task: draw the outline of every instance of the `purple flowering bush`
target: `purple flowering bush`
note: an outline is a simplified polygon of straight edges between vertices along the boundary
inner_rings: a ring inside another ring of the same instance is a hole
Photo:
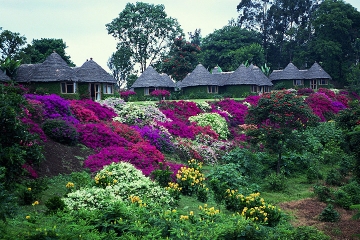
[[[153,145],[160,151],[163,152],[172,153],[174,150],[174,146],[170,138],[171,136],[165,132],[162,132],[161,130],[151,126],[145,126],[141,128],[136,126],[133,127],[138,130],[142,137],[147,140]]]
[[[93,112],[99,120],[106,121],[110,121],[112,118],[117,116],[117,115],[113,109],[105,105],[101,105],[101,104],[90,99],[87,99],[83,100],[71,100],[71,103],[73,103],[78,106],[81,106]]]
[[[232,99],[227,98],[221,101],[213,103],[213,109],[217,109],[219,108],[223,111],[225,111],[229,113],[231,117],[230,118],[230,122],[229,122],[231,126],[236,126],[244,123],[244,119],[247,113],[248,107],[243,104]]]
[[[70,105],[68,101],[55,94],[47,95],[41,95],[27,94],[26,93],[25,98],[33,100],[37,100],[43,104],[43,107],[44,119],[62,119],[66,121],[73,122],[71,123],[76,124],[80,122],[74,117],[73,117],[70,109]]]
[[[65,144],[73,145],[77,143],[79,134],[78,133],[75,127],[69,122],[65,121],[61,119],[46,119],[42,125],[42,128],[46,135],[48,136],[55,141]]]

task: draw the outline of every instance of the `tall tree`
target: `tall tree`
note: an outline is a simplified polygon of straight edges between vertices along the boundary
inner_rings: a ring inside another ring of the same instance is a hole
[[[167,16],[164,5],[156,5],[140,2],[135,3],[137,4],[127,3],[124,10],[111,23],[105,24],[109,34],[119,40],[118,49],[125,48],[129,48],[132,54],[131,61],[136,64],[139,64],[141,73],[150,65],[157,62],[162,54],[163,55],[169,51],[169,47],[173,40],[178,36],[183,35],[182,29],[176,19]]]
[[[218,65],[225,71],[232,71],[236,69],[240,64],[249,59],[235,59],[242,56],[240,53],[244,53],[248,54],[251,50],[254,54],[257,51],[252,51],[256,48],[254,44],[261,44],[261,36],[257,31],[243,29],[237,26],[228,25],[220,29],[215,31],[202,39],[201,56],[200,58],[203,65],[208,68],[212,68]],[[263,59],[263,56],[257,56],[248,60],[252,62],[254,59]],[[263,62],[253,62],[255,64],[263,65]],[[258,51],[257,53],[261,55],[264,52]],[[248,47],[253,46],[250,48]]]
[[[75,64],[71,61],[70,56],[66,55],[65,49],[67,48],[66,43],[61,39],[57,39],[43,38],[41,39],[35,39],[33,40],[31,46],[29,43],[26,48],[23,49],[23,54],[22,52],[21,56],[23,59],[23,63],[40,63],[44,61],[49,55],[55,51],[57,53],[66,61],[69,66],[75,66]]]
[[[314,18],[312,22],[314,27],[314,36],[310,44],[311,50],[312,50],[309,54],[312,59],[322,63],[323,68],[331,75],[333,79],[342,85],[346,84],[345,79],[351,65],[356,63],[357,59],[357,50],[356,46],[357,40],[360,36],[360,12],[358,11],[352,6],[340,0],[325,0],[320,6],[314,15]]]
[[[188,73],[195,69],[195,68],[198,63],[198,54],[200,50],[199,46],[189,42],[187,42],[184,38],[180,37],[175,39],[171,47],[171,49],[168,55],[164,57],[160,64],[156,66],[159,71],[167,74],[177,81],[180,81],[184,79]]]
[[[21,36],[20,33],[15,33],[8,30],[5,30],[0,33],[0,51],[1,57],[0,55],[0,60],[5,60],[6,58],[10,58],[12,59],[18,54],[21,49],[22,46],[26,44],[26,38],[25,36]]]
[[[201,34],[201,29],[195,29],[195,31],[193,32],[188,32],[188,33],[190,40],[191,43],[196,45],[199,46],[201,45],[201,41],[202,37]]]
[[[112,72],[113,77],[117,80],[118,84],[120,87],[125,83],[128,76],[130,74],[133,72],[134,66],[133,62],[131,62],[131,51],[128,47],[124,46],[122,46],[114,53],[112,55],[109,60],[107,64],[109,68]]]

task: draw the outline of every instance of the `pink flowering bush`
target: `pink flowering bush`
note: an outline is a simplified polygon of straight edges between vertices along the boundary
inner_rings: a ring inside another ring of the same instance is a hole
[[[308,96],[313,93],[314,93],[314,90],[310,88],[302,88],[297,90],[297,95],[304,96]]]
[[[89,123],[87,124],[81,124],[77,125],[77,129],[79,133],[79,141],[86,146],[93,149],[98,150],[106,147],[115,146],[121,146],[123,147],[131,145],[126,139],[113,132],[111,128],[103,123]]]
[[[245,102],[249,103],[251,106],[255,106],[257,105],[259,100],[262,97],[258,95],[251,95],[247,97],[242,101],[244,103]]]
[[[325,88],[319,88],[317,92],[319,93],[323,93],[329,97],[329,98],[334,99],[335,99],[336,94],[335,93],[335,92],[329,89]]]
[[[85,108],[92,111],[96,116],[99,120],[105,121],[109,121],[113,119],[112,118],[117,116],[117,115],[113,109],[105,105],[101,105],[101,104],[90,99],[87,99],[83,100],[71,100],[71,102],[77,105],[83,106]]]
[[[124,91],[120,92],[121,99],[122,97],[126,103],[127,100],[128,102],[129,97],[133,95],[136,95],[136,92],[129,90],[128,91]]]
[[[329,96],[324,93],[320,92],[312,94],[310,96],[305,99],[305,101],[312,110],[314,114],[318,116],[322,122],[332,119],[334,116],[334,114],[338,112],[337,107],[332,104],[332,100]]]
[[[188,118],[192,116],[194,116],[202,112],[202,111],[194,102],[190,102],[181,100],[182,101],[177,101],[167,102],[163,101],[158,104],[159,109],[169,118],[173,120],[179,120],[187,122]]]
[[[151,92],[150,95],[159,98],[159,100],[166,98],[164,97],[168,97],[170,96],[170,92],[166,90],[155,90]]]

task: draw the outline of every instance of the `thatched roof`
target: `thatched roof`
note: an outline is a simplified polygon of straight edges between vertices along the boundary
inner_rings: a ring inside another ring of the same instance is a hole
[[[94,61],[91,58],[90,60],[85,62],[82,66],[78,68],[74,68],[75,74],[75,75],[78,79],[79,82],[98,82],[111,83],[115,84],[116,80],[100,66]]]
[[[219,85],[220,83],[213,79],[215,78],[212,77],[216,74],[212,75],[203,65],[199,64],[198,64],[195,69],[184,78],[181,82],[180,86],[183,87],[195,86],[214,85]]]
[[[310,70],[309,68],[305,74],[305,78],[308,79],[331,79],[331,76],[321,68],[321,66],[316,62],[311,66]]]
[[[273,85],[271,81],[258,67],[254,66],[253,66],[251,70],[252,70],[252,73],[255,79],[256,85],[261,86],[271,86]]]
[[[166,75],[161,75],[151,66],[150,66],[146,68],[146,69],[133,84],[130,88],[150,87],[175,87],[175,83]]]
[[[303,79],[304,77],[304,76],[294,64],[290,62],[286,67],[284,70],[276,70],[271,73],[269,77],[271,81],[278,80],[292,80]]]
[[[78,80],[74,73],[75,73],[73,69],[68,66],[66,62],[62,59],[60,55],[55,52],[46,58],[44,62],[36,65],[33,69],[26,69],[31,72],[30,76],[26,77],[27,81],[36,82],[47,82],[68,81],[78,81]]]
[[[31,78],[34,71],[40,64],[21,64],[17,70],[16,75],[15,81],[18,82],[29,82]]]
[[[3,82],[8,81],[12,80],[10,78],[10,77],[5,74],[5,72],[3,72],[0,68],[0,81],[5,81]]]
[[[256,80],[253,75],[250,68],[248,68],[243,64],[241,64],[229,77],[226,82],[222,83],[225,85],[253,85],[255,84],[256,86]]]

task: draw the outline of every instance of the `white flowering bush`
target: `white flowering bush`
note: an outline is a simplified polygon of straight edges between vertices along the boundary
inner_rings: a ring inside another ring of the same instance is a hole
[[[68,209],[73,210],[81,209],[82,208],[91,210],[98,209],[102,209],[109,204],[116,201],[121,201],[128,202],[131,196],[138,196],[149,206],[156,205],[167,206],[174,203],[174,199],[170,196],[168,191],[167,191],[149,178],[144,176],[142,172],[129,163],[123,162],[113,163],[105,167],[100,171],[97,174],[94,179],[96,186],[89,188],[84,188],[67,194],[67,196],[63,199]],[[110,182],[104,187],[103,183],[105,178]]]
[[[134,125],[134,124],[143,126],[149,124],[149,122],[153,121],[157,121],[162,122],[169,121],[163,113],[155,106],[153,104],[141,105],[133,103],[127,103],[125,104],[120,104],[116,105],[114,110],[118,115],[118,117],[116,117],[112,120],[128,124]]]
[[[189,118],[189,121],[194,122],[195,122],[200,126],[210,126],[219,136],[219,138],[223,139],[227,139],[227,138],[230,133],[228,127],[228,125],[225,119],[217,113],[200,113],[199,115],[193,116]]]
[[[211,108],[210,104],[204,101],[200,102],[196,102],[197,107],[201,109],[202,111],[206,112],[210,110],[211,110]]]

